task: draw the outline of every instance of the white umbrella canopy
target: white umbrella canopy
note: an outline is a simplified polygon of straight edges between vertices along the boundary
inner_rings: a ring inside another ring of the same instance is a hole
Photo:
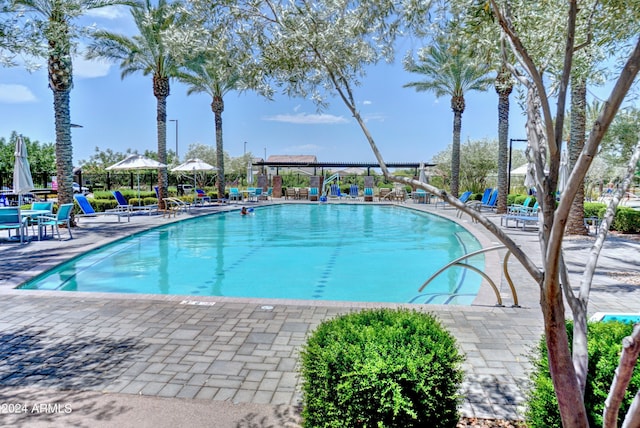
[[[19,136],[17,140],[14,154],[15,156],[13,178],[13,193],[18,195],[18,202],[19,206],[22,205],[22,195],[28,193],[33,190],[34,186],[29,164],[26,145],[23,140],[22,136]]]
[[[194,193],[197,187],[196,180],[196,173],[200,171],[213,171],[219,169],[211,165],[198,158],[192,158],[179,165],[175,167],[170,171],[175,172],[193,172],[194,186]]]
[[[123,160],[106,168],[106,170],[112,171],[113,170],[144,170],[164,168],[168,166],[145,156],[137,154],[132,154]],[[140,194],[139,171],[137,175],[138,198],[138,202],[140,205]]]

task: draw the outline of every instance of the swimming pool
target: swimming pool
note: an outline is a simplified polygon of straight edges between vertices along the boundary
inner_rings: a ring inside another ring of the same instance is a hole
[[[439,276],[421,293],[416,292],[426,279],[447,263],[462,255],[480,249],[480,244],[471,234],[458,224],[431,214],[396,206],[349,204],[284,204],[256,208],[252,215],[242,216],[236,211],[194,218],[164,226],[124,239],[76,258],[24,284],[21,288],[72,291],[300,299],[377,302],[450,304],[469,305],[478,293],[481,277],[467,269],[451,268]],[[484,255],[472,257],[468,262],[482,270]]]

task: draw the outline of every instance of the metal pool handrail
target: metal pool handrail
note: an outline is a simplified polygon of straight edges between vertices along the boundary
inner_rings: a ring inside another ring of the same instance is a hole
[[[504,306],[498,288],[490,277],[485,273],[474,266],[465,263],[461,263],[461,261],[479,254],[485,253],[491,251],[504,249],[507,246],[495,246],[478,250],[460,257],[454,260],[439,270],[423,283],[423,285],[417,290],[420,292],[436,277],[451,266],[457,266],[469,269],[481,275],[491,286],[497,298],[497,306]],[[519,307],[517,293],[514,285],[508,272],[508,266],[507,262],[512,252],[507,251],[503,261],[503,271],[512,293],[514,303],[511,307]]]

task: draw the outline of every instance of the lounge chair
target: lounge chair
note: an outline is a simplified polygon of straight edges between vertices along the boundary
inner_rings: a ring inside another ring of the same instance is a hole
[[[428,193],[423,189],[416,189],[412,194],[412,198],[415,204],[416,203],[424,203],[426,204],[428,200]]]
[[[21,215],[19,207],[0,207],[0,230],[7,230],[11,240],[11,230],[17,230],[20,237],[20,243],[24,243],[24,237],[27,236],[28,230],[27,223],[28,225],[28,218]]]
[[[358,199],[359,197],[359,190],[358,185],[354,184],[350,185],[349,196],[352,199]]]
[[[158,208],[158,204],[148,205],[136,205],[130,204],[119,190],[113,191],[112,192],[117,202],[116,210],[125,211],[129,211],[133,213],[137,211],[138,212],[144,212],[150,215],[154,212],[158,213],[157,212]]]
[[[72,239],[71,224],[71,215],[74,205],[75,204],[64,204],[60,205],[57,212],[55,216],[44,215],[40,216],[40,220],[39,227],[44,229],[46,234],[46,230],[47,226],[51,227],[53,236],[54,228],[58,236],[58,240],[61,240],[61,236],[60,234],[59,227],[63,225],[66,226],[67,230],[69,231],[70,239]]]
[[[194,201],[194,205],[199,205],[204,206],[205,203],[210,203],[212,202],[211,197],[207,195],[203,189],[196,189],[195,197]]]
[[[341,192],[340,186],[336,184],[332,184],[330,187],[330,192],[329,197],[333,198],[337,198],[341,199],[344,195]]]
[[[491,210],[495,209],[497,207],[498,189],[494,189],[492,192],[488,201],[485,205],[485,203],[481,204],[480,209],[487,208]]]
[[[107,210],[103,212],[96,212],[91,205],[86,196],[79,194],[74,195],[75,200],[78,204],[83,214],[76,215],[76,218],[83,217],[96,217],[99,215],[113,215],[118,217],[118,222],[120,222],[121,218],[126,216],[129,222],[130,222],[131,211],[111,210]]]
[[[538,215],[539,207],[537,200],[532,207],[522,210],[519,206],[513,211],[509,211],[501,217],[501,226],[509,227],[509,221],[513,220],[516,224],[516,227],[522,227],[522,230],[524,230],[528,224],[533,224],[538,227],[539,219]]]

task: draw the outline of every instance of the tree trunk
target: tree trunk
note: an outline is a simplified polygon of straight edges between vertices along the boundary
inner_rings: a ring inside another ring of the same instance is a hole
[[[154,95],[157,100],[157,135],[158,161],[167,165],[166,132],[166,99],[170,93],[169,80],[167,77],[162,77],[154,75],[153,82]],[[158,202],[160,209],[165,209],[164,198],[168,197],[168,176],[167,167],[158,169],[158,186],[159,200]]]
[[[571,89],[571,126],[569,146],[569,170],[572,170],[585,144],[586,100],[586,83],[583,79],[577,78],[572,78]],[[579,188],[570,210],[566,230],[568,234],[577,235],[587,235],[588,231],[584,224],[584,196],[585,192],[584,181],[579,186]]]
[[[451,183],[450,194],[457,198],[459,193],[460,161],[460,148],[462,113],[464,112],[465,104],[464,98],[460,96],[457,97],[453,96],[451,102],[452,110],[454,114],[453,129],[452,154],[451,157]]]
[[[225,186],[224,159],[223,145],[222,120],[222,113],[224,110],[224,102],[222,96],[215,96],[211,104],[211,107],[214,114],[216,141],[216,165],[218,169],[217,173],[218,177],[217,182],[217,191],[219,200],[225,197]]]
[[[73,203],[73,165],[72,146],[70,126],[70,90],[53,90],[56,138],[56,165],[58,204]]]
[[[497,214],[503,214],[507,212],[507,197],[509,193],[508,183],[510,171],[508,171],[508,154],[509,110],[510,104],[509,97],[513,87],[510,83],[510,75],[507,69],[503,69],[498,75],[496,79],[496,91],[499,97],[498,110],[498,140],[499,144],[498,159],[498,179],[497,183],[498,187]]]

